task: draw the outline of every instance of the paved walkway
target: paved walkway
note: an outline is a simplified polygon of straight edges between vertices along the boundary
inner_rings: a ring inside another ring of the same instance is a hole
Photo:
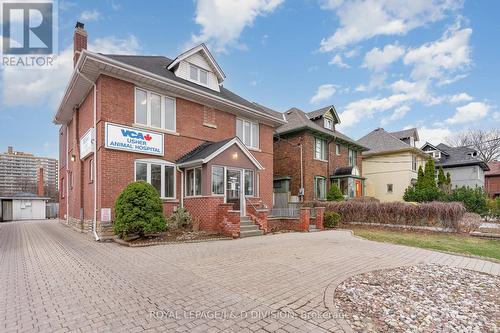
[[[341,320],[337,320],[333,300],[335,287],[349,276],[370,270],[431,262],[468,268],[500,276],[500,265],[491,262],[407,247],[373,242],[356,238],[346,231],[331,231],[312,233],[292,233],[222,241],[158,246],[143,248],[130,248],[111,243],[98,243],[56,222],[30,222],[0,223],[0,331],[113,332],[163,331],[186,332],[307,332],[350,331]]]

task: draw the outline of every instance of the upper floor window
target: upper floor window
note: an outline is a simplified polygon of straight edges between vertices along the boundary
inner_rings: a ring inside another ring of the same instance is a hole
[[[236,135],[247,147],[259,149],[259,124],[254,122],[237,118],[236,121]]]
[[[336,146],[336,155],[340,155],[340,148],[341,150],[340,144],[336,144],[335,148]]]
[[[165,96],[149,91],[137,88],[135,89],[135,123],[138,124],[172,131],[176,131],[176,102],[174,98]]]
[[[333,120],[328,118],[324,118],[324,127],[328,129],[333,130]]]
[[[139,160],[135,162],[135,181],[138,181],[142,180],[147,182],[153,186],[158,192],[161,198],[175,198],[175,166],[165,161],[157,160]]]
[[[417,157],[414,155],[412,155],[412,171],[416,171],[417,169]]]
[[[189,76],[191,80],[202,84],[203,85],[208,85],[208,72],[205,70],[198,67],[194,65],[190,64],[189,67]]]
[[[325,160],[325,162],[328,158],[328,153],[327,144],[326,140],[318,138],[315,138],[314,154],[314,158],[320,160]]]
[[[356,164],[357,152],[355,150],[349,149],[348,152],[348,160],[349,166],[355,166]]]

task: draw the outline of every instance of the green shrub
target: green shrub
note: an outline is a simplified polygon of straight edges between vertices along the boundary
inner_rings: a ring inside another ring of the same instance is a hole
[[[426,162],[424,171],[421,166],[418,168],[416,187],[409,186],[405,191],[403,199],[408,202],[430,202],[443,199],[443,191],[440,189],[447,189],[448,187],[446,178],[444,175],[444,171],[440,167],[439,174],[439,181],[440,187],[436,184],[435,175],[435,166],[434,161],[430,156]]]
[[[329,191],[327,194],[327,201],[343,201],[344,199],[344,197],[341,191],[337,185],[335,184],[331,184]]]
[[[463,203],[468,212],[476,213],[481,215],[485,215],[488,211],[487,202],[487,197],[483,189],[479,187],[472,188],[467,186],[465,186],[454,189],[451,194],[446,197],[447,201],[459,202]]]
[[[337,213],[332,211],[326,211],[324,215],[324,227],[329,228],[333,228],[337,227],[340,222],[341,217],[340,214]]]
[[[193,219],[190,213],[184,208],[178,208],[168,219],[168,224],[170,228],[177,229],[186,229],[191,230],[193,226]]]
[[[488,199],[487,205],[488,207],[488,217],[491,219],[496,220],[500,219],[500,197],[495,198],[497,199]]]
[[[132,234],[137,234],[142,237],[146,234],[165,231],[167,226],[166,221],[163,215],[163,205],[157,190],[149,184],[143,181],[131,183],[121,192],[115,203],[115,213],[114,230],[115,234],[122,238]]]

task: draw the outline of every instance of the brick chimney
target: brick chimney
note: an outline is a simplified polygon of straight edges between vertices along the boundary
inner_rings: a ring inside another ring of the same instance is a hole
[[[86,31],[84,28],[84,24],[80,22],[77,22],[75,28],[73,40],[74,44],[74,54],[73,58],[74,66],[75,67],[77,62],[78,62],[79,57],[82,50],[87,49],[87,38],[88,36]]]
[[[38,170],[37,175],[37,195],[43,197],[44,195],[44,170],[41,166]]]

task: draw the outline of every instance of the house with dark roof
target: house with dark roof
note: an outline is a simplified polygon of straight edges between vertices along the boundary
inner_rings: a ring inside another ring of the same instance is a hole
[[[445,144],[441,143],[435,146],[428,142],[427,142],[420,148],[426,153],[434,158],[436,167],[442,167],[446,174],[450,172],[452,188],[464,186],[478,187],[484,187],[485,183],[485,171],[489,170],[488,165],[480,160],[477,156],[477,152],[473,149],[468,147],[451,147]]]
[[[418,167],[424,163],[427,157],[424,152],[416,147],[416,143],[419,139],[418,132],[415,128],[394,132],[390,132],[386,131],[382,128],[378,128],[359,139],[358,142],[370,150],[362,152],[362,162],[363,174],[366,178],[366,195],[374,197],[383,202],[396,201],[402,201],[405,189],[416,182]]]
[[[246,99],[223,86],[226,75],[206,46],[201,44],[171,59],[163,56],[102,54],[87,50],[87,34],[82,23],[77,23],[74,34],[74,69],[53,120],[60,126],[60,218],[68,224],[94,234],[96,240],[112,231],[114,215],[114,203],[119,194],[130,182],[142,180],[151,184],[158,192],[162,200],[165,215],[169,216],[180,207],[185,207],[200,224],[200,229],[238,236],[259,234],[267,230],[265,219],[267,208],[273,205],[273,134],[275,129],[286,122],[282,114]],[[241,221],[245,221],[245,228],[240,229]]]
[[[490,161],[488,165],[489,170],[485,172],[485,190],[490,198],[496,198],[500,196],[500,161]]]
[[[275,205],[284,206],[291,200],[325,200],[331,184],[337,184],[346,198],[358,197],[364,195],[364,180],[362,176],[361,159],[361,152],[367,149],[364,146],[337,130],[335,126],[341,122],[334,106],[327,106],[317,110],[306,112],[294,107],[285,112],[284,116],[287,122],[276,129],[274,137],[274,183],[275,193],[281,193],[275,196]]]

